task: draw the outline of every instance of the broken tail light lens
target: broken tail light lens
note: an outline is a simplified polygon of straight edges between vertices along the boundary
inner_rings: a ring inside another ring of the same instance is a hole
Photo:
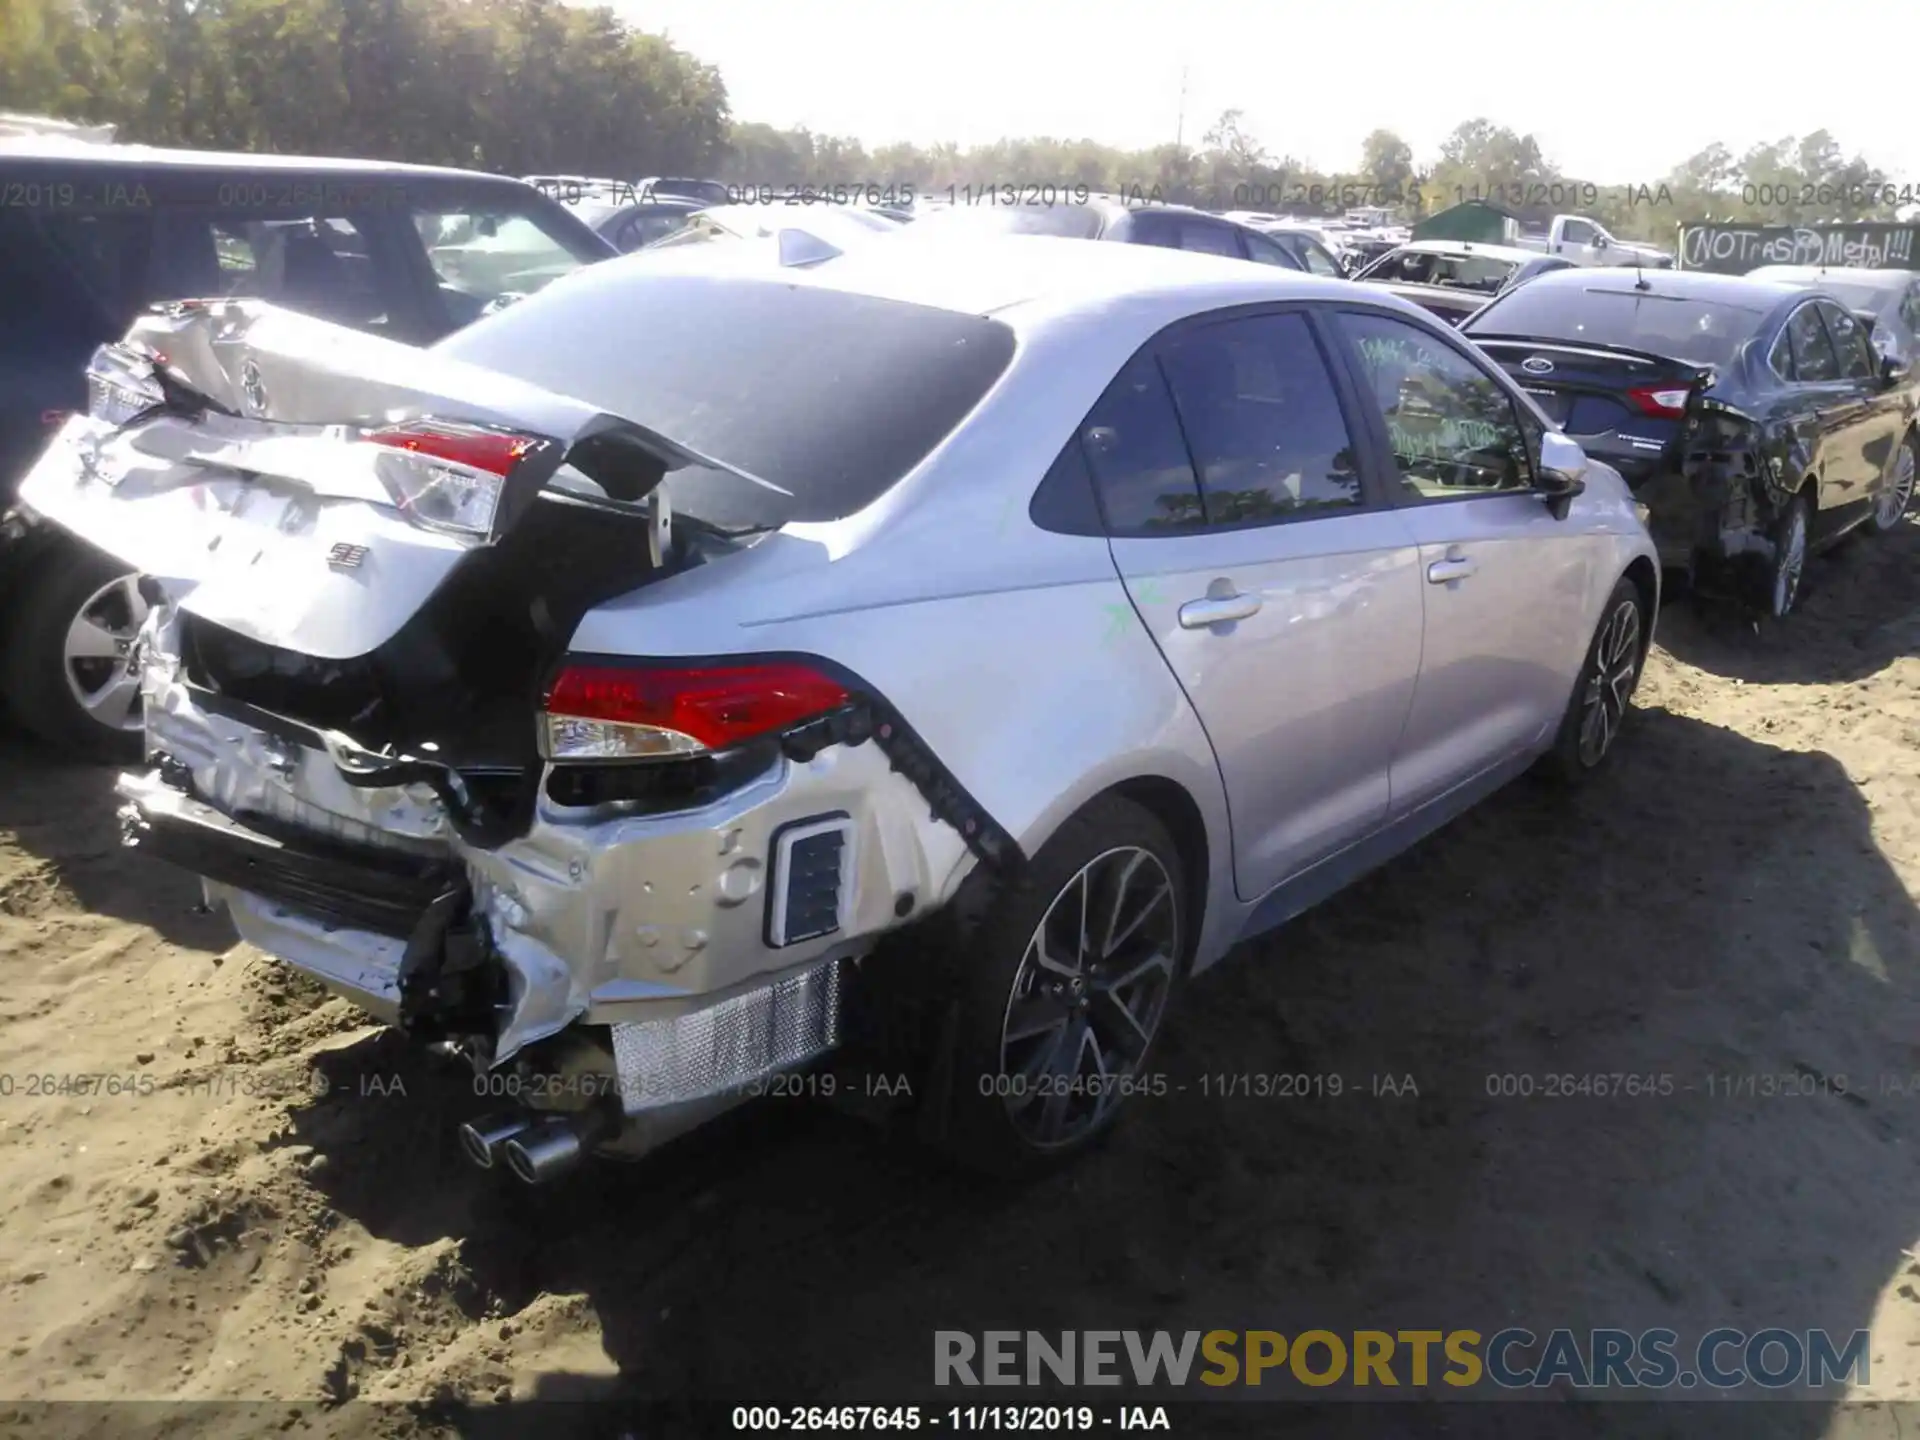
[[[545,697],[542,740],[546,758],[556,761],[594,761],[689,757],[723,751],[753,739],[777,734],[848,703],[848,691],[837,681],[802,663],[777,662],[723,667],[677,668],[646,666],[567,665],[554,680]]]
[[[546,444],[537,438],[474,426],[421,421],[369,432],[362,438],[391,452],[376,459],[375,471],[397,507],[410,521],[432,529],[482,536],[491,534],[507,478],[526,457]]]
[[[1687,387],[1636,387],[1628,390],[1628,396],[1645,414],[1659,418],[1679,419],[1684,417],[1691,392]]]

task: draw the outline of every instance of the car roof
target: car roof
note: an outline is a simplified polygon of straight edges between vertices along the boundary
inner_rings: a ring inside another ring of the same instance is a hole
[[[1188,300],[1190,313],[1237,304],[1294,299],[1355,299],[1351,282],[1225,257],[1148,245],[1110,244],[1057,236],[997,235],[952,237],[909,245],[867,245],[806,272],[802,283],[962,313],[1012,318],[1025,306],[1055,314],[1096,315],[1126,300]],[[1419,315],[1417,307],[1383,293],[1380,303]]]
[[[1520,247],[1439,239],[1407,242],[1394,248],[1398,250],[1419,253],[1442,254],[1459,257],[1483,257],[1516,262],[1545,258],[1545,252]]]
[[[1895,268],[1866,268],[1775,265],[1755,268],[1742,278],[1768,280],[1807,286],[1816,286],[1828,282],[1859,284],[1894,291],[1902,290],[1920,279],[1920,272]]]
[[[1808,285],[1706,271],[1624,267],[1575,267],[1547,271],[1526,283],[1528,293],[1548,293],[1556,289],[1583,286],[1613,289],[1623,286],[1662,296],[1722,303],[1748,309],[1764,310],[1813,288]]]
[[[259,154],[78,141],[64,136],[28,135],[0,139],[0,164],[20,161],[125,171],[130,182],[141,171],[170,170],[351,176],[360,179],[376,178],[417,181],[441,180],[469,185],[484,183],[517,189],[533,189],[517,178],[461,169],[384,161],[332,157]]]

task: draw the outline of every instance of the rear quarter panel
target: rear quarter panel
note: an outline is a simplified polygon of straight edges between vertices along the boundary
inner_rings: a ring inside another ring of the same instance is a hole
[[[820,655],[853,670],[895,706],[981,806],[1032,855],[1088,800],[1123,781],[1151,776],[1172,780],[1191,797],[1207,831],[1211,879],[1196,959],[1205,962],[1224,950],[1235,927],[1226,803],[1218,767],[1200,725],[1128,600],[1104,538],[1042,532],[1027,514],[1032,495],[1061,446],[1138,340],[1095,342],[1057,332],[1021,347],[1009,372],[974,417],[889,495],[859,514],[834,524],[789,526],[748,551],[603,605],[582,620],[572,647],[583,652],[694,656],[781,652]],[[949,874],[942,897],[948,899],[974,865],[970,855]]]

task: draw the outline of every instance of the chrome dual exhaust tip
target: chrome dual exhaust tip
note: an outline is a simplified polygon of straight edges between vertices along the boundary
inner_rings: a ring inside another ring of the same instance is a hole
[[[499,1149],[510,1172],[529,1185],[547,1184],[576,1168],[613,1126],[606,1112],[597,1110],[569,1116],[549,1116],[524,1127],[502,1143]]]
[[[469,1159],[480,1169],[493,1169],[502,1160],[502,1146],[530,1127],[530,1118],[523,1114],[486,1117],[462,1124],[458,1132],[461,1147]]]

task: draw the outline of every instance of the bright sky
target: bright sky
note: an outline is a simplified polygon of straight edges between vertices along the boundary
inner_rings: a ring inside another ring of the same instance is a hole
[[[1188,69],[1185,138],[1194,143],[1224,109],[1242,108],[1247,128],[1274,154],[1289,152],[1328,171],[1356,164],[1363,135],[1379,125],[1401,133],[1424,164],[1453,125],[1478,115],[1535,137],[1564,173],[1608,183],[1654,183],[1679,161],[1718,139],[1738,154],[1753,143],[1827,128],[1848,153],[1863,152],[1896,182],[1920,186],[1920,96],[1910,78],[1920,47],[1920,0],[1507,0],[839,0],[610,0],[627,22],[669,37],[722,72],[736,118],[881,141],[976,143],[1016,136],[1088,137],[1130,149],[1173,140],[1179,120],[1182,65]]]

